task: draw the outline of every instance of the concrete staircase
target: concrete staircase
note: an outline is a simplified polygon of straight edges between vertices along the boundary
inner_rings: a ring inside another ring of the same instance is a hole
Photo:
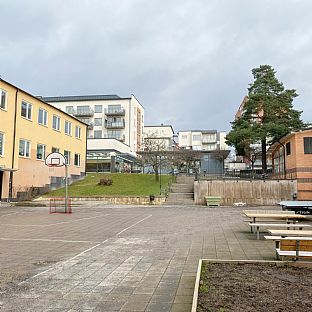
[[[177,176],[176,181],[176,183],[173,183],[171,187],[170,192],[166,200],[166,205],[193,205],[194,203],[194,177],[190,176]]]

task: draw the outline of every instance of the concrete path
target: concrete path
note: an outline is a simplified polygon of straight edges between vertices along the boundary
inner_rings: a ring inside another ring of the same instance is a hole
[[[0,283],[0,311],[73,311],[190,311],[197,266],[199,258],[224,259],[274,259],[273,243],[262,240],[257,241],[240,215],[240,208],[211,208],[202,206],[164,207],[104,206],[99,203],[84,203],[75,209],[73,215],[55,214],[49,215],[46,208],[14,208],[0,209],[0,264],[2,272],[7,272],[9,284]]]

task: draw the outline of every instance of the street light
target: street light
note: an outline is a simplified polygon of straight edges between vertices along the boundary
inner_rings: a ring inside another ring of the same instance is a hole
[[[160,195],[162,195],[162,191],[161,178],[161,155],[159,155],[159,175],[160,189]]]

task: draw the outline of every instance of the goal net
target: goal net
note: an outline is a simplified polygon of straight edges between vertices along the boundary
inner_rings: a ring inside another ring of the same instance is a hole
[[[67,207],[66,205],[66,201],[65,197],[61,197],[63,198],[51,198],[50,200],[50,204],[49,213],[72,213],[72,209],[71,200],[69,197],[67,200]]]

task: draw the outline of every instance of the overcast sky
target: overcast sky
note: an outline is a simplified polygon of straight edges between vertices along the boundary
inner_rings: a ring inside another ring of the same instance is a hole
[[[312,23],[311,18],[312,4],[310,0],[155,0],[0,0],[0,75],[4,79],[35,95],[50,96],[100,94],[117,94],[124,97],[134,94],[145,108],[145,125],[171,124],[175,131],[190,129],[206,129],[229,130],[236,111],[247,91],[248,86],[253,80],[251,69],[263,64],[272,65],[277,72],[277,77],[288,88],[295,88],[300,95],[295,101],[295,108],[304,111],[302,116],[305,121],[312,121]]]

